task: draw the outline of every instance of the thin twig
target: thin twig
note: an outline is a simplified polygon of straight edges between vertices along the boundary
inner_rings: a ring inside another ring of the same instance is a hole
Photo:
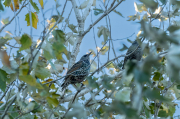
[[[28,4],[30,3],[25,4],[26,0],[23,2],[23,3],[22,7],[20,9],[11,20],[0,29],[0,31],[1,33],[3,29],[11,23],[14,19],[21,11],[27,4]]]

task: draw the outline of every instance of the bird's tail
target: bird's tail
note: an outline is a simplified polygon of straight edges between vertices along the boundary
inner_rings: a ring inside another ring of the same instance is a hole
[[[66,81],[60,86],[62,87],[62,91],[70,84]]]

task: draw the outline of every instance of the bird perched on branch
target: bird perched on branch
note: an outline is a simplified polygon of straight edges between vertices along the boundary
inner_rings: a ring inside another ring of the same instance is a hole
[[[61,86],[63,91],[69,84],[73,84],[80,83],[87,77],[85,76],[88,76],[90,69],[90,61],[89,57],[92,52],[91,52],[87,54],[82,56],[80,60],[71,67],[68,71],[64,80],[64,82]]]
[[[130,47],[129,47],[127,52],[126,55],[131,54],[130,56],[126,56],[124,59],[124,61],[122,69],[124,69],[124,66],[128,60],[133,60],[134,59],[138,61],[140,61],[142,56],[142,50],[137,41],[135,40]]]

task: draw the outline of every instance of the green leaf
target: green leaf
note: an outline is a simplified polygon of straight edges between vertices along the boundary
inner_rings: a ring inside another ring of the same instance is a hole
[[[32,44],[32,40],[31,39],[27,34],[23,34],[20,40],[22,46],[21,47],[19,50],[20,51],[30,48],[31,44]]]
[[[11,3],[11,0],[5,0],[5,2],[3,3],[5,6],[6,8],[8,6],[9,7]]]
[[[19,76],[19,79],[25,82],[31,86],[33,86],[39,89],[43,89],[43,86],[39,83],[37,83],[35,78],[34,78],[30,75],[25,75],[23,76]]]
[[[68,24],[68,27],[75,33],[79,32],[76,30],[76,26],[72,24]]]
[[[30,1],[30,2],[33,7],[36,11],[38,13],[39,13],[39,9],[37,5],[37,3],[36,3],[31,0]]]
[[[162,74],[159,73],[161,72],[154,72],[154,75],[153,80],[156,81],[163,80]],[[161,76],[161,80],[160,78]]]
[[[119,15],[124,18],[124,16],[119,12],[115,10],[112,10]]]
[[[47,101],[50,105],[55,105],[53,106],[57,107],[59,103],[57,99],[55,98],[47,97],[47,99],[46,97]]]
[[[37,29],[38,17],[36,13],[34,12],[35,13],[31,12],[31,16],[32,20],[31,18],[32,22],[32,28],[33,26],[36,30]],[[25,16],[25,21],[27,21],[27,26],[30,26],[30,17],[28,12]]]
[[[60,42],[55,42],[54,44],[53,42],[53,46],[52,44],[55,54],[56,58],[58,59],[62,59],[62,53],[64,53],[67,57],[68,53],[68,52],[65,46]]]
[[[160,0],[161,2],[162,3],[164,4],[168,1],[166,0]]]
[[[179,89],[180,91],[180,85],[177,85],[177,89]]]
[[[51,76],[51,74],[49,70],[43,67],[37,67],[35,71],[35,75],[39,78],[43,80],[46,78]]]
[[[123,48],[120,49],[120,51],[123,51],[128,49],[128,47],[124,44],[123,43]]]
[[[94,11],[94,15],[96,15],[96,16],[104,12],[102,9],[93,9]]]
[[[180,29],[180,26],[172,25],[170,26],[169,26],[167,30],[171,33],[175,31]]]
[[[105,42],[108,40],[108,36],[110,36],[109,30],[107,28],[103,26],[97,28],[99,29],[97,34],[99,38],[102,34],[104,37],[104,42]]]
[[[167,101],[167,99],[165,99],[161,94],[160,96],[160,91],[156,89],[152,90],[148,88],[149,89],[145,89],[144,93],[143,91],[144,97],[145,95],[148,99],[149,98],[153,100],[157,99],[163,101]]]
[[[4,9],[2,5],[1,0],[0,1],[0,10],[4,11]]]
[[[0,69],[0,89],[3,91],[5,91],[6,87],[6,81],[8,80],[7,76],[8,74],[4,71]]]
[[[19,76],[19,79],[23,81],[32,86],[35,86],[36,82],[36,79],[31,76],[32,75],[26,75],[22,76]]]
[[[3,17],[1,23],[4,25],[8,23],[9,23],[9,17],[5,18],[4,20]]]
[[[61,42],[61,44],[64,44],[65,42],[65,33],[61,30],[54,30],[52,33],[54,37],[56,40]]]
[[[136,69],[134,71],[134,76],[135,80],[136,80],[140,83],[142,84],[146,82],[151,83],[149,78],[151,77],[149,75],[143,71]]]
[[[161,110],[160,110],[158,114],[158,117],[168,117],[167,113],[165,112],[167,111]]]
[[[88,83],[89,86],[93,88],[98,88],[99,90],[99,86],[96,81],[94,77],[90,76],[92,77],[87,77]]]

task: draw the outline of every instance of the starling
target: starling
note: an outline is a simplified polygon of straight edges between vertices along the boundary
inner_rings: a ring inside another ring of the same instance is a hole
[[[87,77],[85,76],[88,76],[90,69],[90,64],[89,57],[92,52],[89,52],[91,53],[82,56],[80,60],[71,67],[68,71],[66,75],[67,75],[64,80],[64,82],[61,86],[63,91],[69,84],[73,84],[80,83]]]
[[[127,55],[131,53],[133,53],[129,56],[126,56],[124,59],[124,61],[122,69],[124,69],[124,66],[128,60],[133,60],[134,59],[138,61],[140,61],[142,56],[142,52],[141,48],[136,40],[135,40],[129,48],[126,54]],[[138,49],[135,48],[139,47],[138,48]],[[134,51],[135,50],[137,51]]]

